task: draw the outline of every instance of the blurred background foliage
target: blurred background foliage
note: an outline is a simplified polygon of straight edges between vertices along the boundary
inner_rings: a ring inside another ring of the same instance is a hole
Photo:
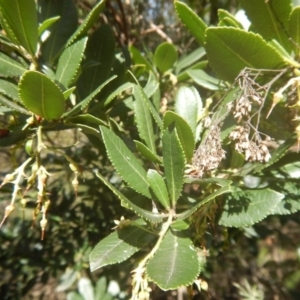
[[[95,177],[93,171],[100,169],[112,173],[112,167],[106,157],[100,143],[88,139],[77,130],[72,130],[54,135],[49,132],[49,146],[64,145],[68,155],[82,167],[82,174],[76,196],[71,183],[73,174],[65,160],[50,154],[46,156],[49,172],[57,175],[48,186],[53,204],[50,206],[48,216],[49,220],[45,235],[45,239],[41,242],[39,224],[33,220],[32,210],[35,206],[34,196],[31,201],[29,193],[26,208],[19,207],[13,212],[0,231],[0,299],[89,299],[89,292],[94,292],[95,299],[127,299],[126,291],[129,282],[127,262],[100,270],[91,274],[88,265],[88,256],[91,250],[99,240],[107,235],[115,225],[113,220],[119,219],[125,213],[116,197]],[[201,276],[202,280],[209,285],[208,291],[199,293],[194,290],[194,299],[300,299],[300,246],[299,213],[287,216],[273,216],[254,226],[243,230],[221,228],[212,230],[207,238],[210,242],[207,266]],[[112,27],[118,51],[126,51],[126,47],[133,46],[150,56],[159,44],[165,41],[172,42],[177,46],[180,56],[189,53],[199,46],[176,17],[172,0],[109,0],[106,5],[105,13],[100,16],[94,28],[106,23]],[[187,0],[186,3],[209,24],[217,24],[217,10],[221,8],[235,14],[239,8],[237,0]],[[0,155],[0,176],[7,174],[16,163],[24,159],[24,149],[2,148]],[[152,299],[188,299],[188,291],[177,291],[165,293],[153,287]],[[79,18],[83,19],[98,1],[92,0],[75,0]],[[2,188],[0,195],[0,212],[9,203],[10,187],[8,185]],[[165,91],[167,98],[172,96],[172,86],[166,86]],[[120,179],[116,176],[116,183]]]

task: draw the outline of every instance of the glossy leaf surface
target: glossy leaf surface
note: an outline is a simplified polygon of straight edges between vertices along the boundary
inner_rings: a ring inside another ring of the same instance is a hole
[[[8,1],[4,0],[0,0],[0,8],[2,23],[9,37],[11,37],[13,42],[17,42],[18,44],[22,46],[34,57],[36,51],[38,40],[38,25],[37,18],[36,5],[34,0],[14,0]]]
[[[105,127],[101,126],[101,130],[103,138],[106,148],[108,156],[114,166],[119,174],[128,185],[133,189],[139,193],[147,197],[151,198],[149,190],[149,184],[147,180],[147,173],[138,160],[119,137],[110,130]]]
[[[55,83],[51,81],[48,77],[41,73],[34,71],[27,71],[22,77],[19,84],[19,94],[22,101],[26,108],[27,108],[33,113],[49,121],[55,119],[59,119],[62,115],[65,109],[65,102],[64,97],[62,92]]]

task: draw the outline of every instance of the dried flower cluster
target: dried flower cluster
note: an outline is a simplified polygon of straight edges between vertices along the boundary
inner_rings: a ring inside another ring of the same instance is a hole
[[[230,139],[235,142],[235,149],[240,153],[244,154],[246,160],[252,162],[256,161],[261,162],[267,162],[271,156],[266,144],[271,139],[267,135],[265,141],[263,141],[256,127],[252,126],[250,122],[252,117],[251,112],[253,104],[257,104],[258,106],[257,110],[259,119],[260,110],[264,102],[263,91],[265,90],[260,86],[251,78],[249,74],[245,72],[242,72],[237,80],[239,84],[242,94],[238,99],[228,104],[228,107],[239,125],[233,130],[229,136]]]
[[[259,134],[254,141],[249,139],[249,133],[250,131],[248,126],[238,126],[230,133],[229,138],[235,142],[235,149],[240,153],[245,153],[245,159],[251,162],[257,161],[262,162],[267,162],[271,157],[268,148],[266,144],[270,139],[268,136],[265,141],[261,140]]]
[[[186,171],[187,174],[201,178],[204,174],[217,168],[224,157],[225,159],[225,152],[222,148],[221,144],[220,131],[221,122],[231,113],[238,124],[230,134],[229,139],[235,143],[235,150],[245,155],[245,160],[252,162],[259,162],[263,163],[268,162],[271,157],[268,147],[271,138],[266,134],[264,139],[260,136],[263,134],[258,131],[258,127],[260,120],[260,115],[266,99],[271,83],[263,86],[259,85],[256,80],[260,73],[255,70],[245,69],[240,73],[235,82],[239,87],[240,92],[238,97],[233,101],[227,104],[227,113],[224,113],[224,107],[214,113],[213,118],[207,117],[202,120],[204,128],[209,128],[209,132],[207,136],[201,143],[199,147],[195,152],[192,161],[192,167]],[[222,111],[222,115],[219,116],[220,111]],[[255,125],[253,123],[255,119]]]
[[[204,142],[200,144],[199,148],[195,152],[192,161],[193,170],[193,175],[198,177],[202,177],[204,173],[213,170],[217,168],[223,158],[225,158],[225,152],[221,146],[220,133],[220,129],[218,125],[214,125],[211,129],[207,137]]]

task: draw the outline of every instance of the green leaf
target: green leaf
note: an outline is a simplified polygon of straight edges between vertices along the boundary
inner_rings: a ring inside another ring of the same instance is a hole
[[[18,43],[16,40],[14,44],[13,40],[12,42],[13,38],[11,39],[10,40],[6,32],[4,32],[4,30],[1,32],[0,33],[0,40],[1,44],[2,44],[11,48],[15,50],[18,50]],[[1,24],[1,20],[0,18],[0,22]],[[4,29],[5,26],[2,28]],[[2,25],[3,27],[3,24]]]
[[[245,156],[241,153],[236,150],[233,150],[232,154],[231,159],[230,167],[233,169],[237,169],[242,167],[244,165],[245,161]]]
[[[78,72],[84,53],[85,48],[86,46],[87,38],[84,38],[73,44],[69,47],[65,49],[59,59],[57,67],[56,76],[56,80],[62,84],[65,88],[69,87],[74,81]]]
[[[44,32],[45,31],[52,25],[56,23],[60,18],[60,16],[55,16],[57,17],[54,17],[44,20],[43,23],[39,26],[38,31],[38,35],[41,36]]]
[[[243,26],[239,26],[237,21],[234,21],[232,18],[226,17],[222,19],[218,24],[219,27],[232,27],[240,29],[243,29]]]
[[[66,299],[67,300],[84,300],[84,298],[76,292],[72,291],[73,292],[68,292]]]
[[[23,73],[27,71],[27,69],[21,64],[14,60],[8,56],[0,52],[0,76],[5,77],[17,77],[22,76]]]
[[[65,102],[63,94],[56,84],[43,74],[35,71],[27,71],[20,80],[19,87],[19,95],[25,107],[33,113],[47,120],[59,119],[62,115],[65,109]]]
[[[143,88],[141,88],[138,90],[141,94],[141,98],[144,102],[145,104],[149,109],[152,115],[154,120],[161,130],[163,129],[163,124],[162,120],[152,102],[150,101]],[[140,84],[133,74],[129,71],[128,71],[134,79],[136,82],[138,86]]]
[[[192,241],[188,238],[178,234],[173,233],[170,229],[166,234],[159,248],[152,259],[150,259],[146,267],[146,273],[150,280],[154,282],[163,290],[175,289],[181,286],[191,285],[199,274],[200,270],[200,263],[199,263],[196,250],[193,245]]]
[[[68,89],[63,92],[64,99],[67,100],[74,91],[76,88],[74,85],[73,87],[72,87]]]
[[[0,103],[6,107],[7,107],[13,110],[26,115],[30,115],[31,113],[27,110],[25,109],[21,106],[17,104],[12,101],[1,95],[0,96]]]
[[[95,90],[84,99],[76,105],[70,110],[63,115],[63,117],[69,117],[73,115],[86,108],[89,104],[94,98],[106,85],[117,77],[118,76],[112,76],[95,89]]]
[[[205,69],[208,65],[208,60],[204,60],[194,64],[189,68],[181,72],[177,75],[177,78],[178,82],[187,81],[190,79],[189,75],[187,73],[188,70],[201,69]]]
[[[122,262],[129,258],[135,253],[148,244],[155,238],[155,235],[150,234],[143,230],[139,228],[130,226],[126,228],[120,229],[112,233],[108,236],[101,240],[95,247],[90,254],[89,260],[90,264],[90,268],[92,272],[104,266]]]
[[[283,66],[285,63],[280,54],[257,34],[234,28],[208,28],[206,31],[206,41],[205,46],[210,64],[221,79],[232,81],[236,78],[240,71],[246,67],[258,69],[277,69]]]
[[[206,53],[204,48],[202,47],[199,48],[195,50],[191,53],[184,57],[181,57],[178,62],[175,69],[175,73],[178,74],[184,69],[190,66],[195,63],[203,57]]]
[[[207,27],[203,20],[197,16],[197,14],[190,8],[184,3],[179,1],[175,1],[175,8],[178,16],[182,22],[187,28],[201,46],[204,46],[205,35],[205,31]]]
[[[104,106],[107,106],[112,100],[123,92],[129,89],[133,88],[134,84],[129,82],[126,82],[113,91],[106,99],[104,103]]]
[[[163,162],[166,180],[167,185],[171,201],[172,207],[175,207],[176,202],[181,194],[183,183],[183,173],[185,165],[185,156],[175,128],[174,126],[170,126],[164,130],[162,138],[163,154]]]
[[[298,54],[299,52],[298,44],[299,46],[300,44],[300,7],[298,6],[292,10],[292,11],[290,15],[288,27],[289,31],[289,33],[293,42],[296,46],[294,46],[295,49]]]
[[[194,137],[194,141],[196,137],[197,122],[198,120],[198,115],[200,115],[203,105],[201,98],[197,90],[193,87],[188,87],[184,86],[179,88],[176,94],[175,99],[175,112],[183,118],[189,125],[192,130]]]
[[[93,32],[92,36],[89,38],[86,49],[86,57],[85,61],[87,62],[91,61],[99,63],[89,68],[83,68],[82,72],[78,80],[78,92],[81,99],[88,96],[93,90],[107,79],[111,73],[111,69],[115,58],[115,40],[113,32],[109,25],[103,25]]]
[[[7,96],[12,99],[17,101],[20,102],[20,100],[18,94],[18,89],[17,85],[10,82],[6,80],[0,79],[0,93],[1,93]]]
[[[238,21],[237,22],[236,18],[227,11],[222,9],[218,9],[219,25],[220,26],[232,26],[236,28],[243,29],[243,28],[242,24]]]
[[[4,29],[6,30],[9,37],[13,36],[13,42],[17,41],[19,45],[23,46],[32,56],[34,56],[37,48],[38,38],[38,25],[37,18],[36,5],[34,0],[29,0],[25,1],[21,0],[13,0],[9,1],[5,0],[0,0],[0,6],[1,20],[4,25]]]
[[[187,70],[186,72],[191,79],[197,84],[206,89],[214,91],[216,90],[220,90],[220,89],[225,86],[221,84],[221,81],[207,74],[205,71],[197,69],[190,69],[192,70]]]
[[[159,82],[154,73],[150,71],[149,74],[148,80],[146,85],[143,89],[148,98],[149,98],[155,94],[155,93],[159,88]]]
[[[133,61],[135,65],[144,65],[148,71],[152,70],[152,67],[149,61],[142,55],[140,51],[133,46],[131,46],[133,45],[129,46],[129,50]]]
[[[148,100],[144,99],[143,100],[144,94],[141,87],[137,85],[136,84],[133,88],[133,93],[135,101],[134,102],[134,112],[135,120],[139,134],[140,138],[144,141],[149,148],[151,152],[156,153],[155,140],[155,138],[151,113],[148,106],[144,103]]]
[[[283,172],[285,176],[283,176],[283,178],[287,178],[285,177],[296,179],[300,179],[300,162],[298,161],[296,162],[286,164],[280,168],[280,172]]]
[[[95,294],[94,296],[95,300],[98,300],[103,299],[106,293],[107,285],[107,281],[105,276],[101,277],[97,280],[95,288]]]
[[[138,160],[119,137],[110,130],[103,126],[101,126],[101,130],[104,142],[107,152],[109,158],[119,174],[128,185],[133,189],[139,193],[151,199],[151,196],[149,190],[149,184],[147,180],[147,175],[145,170],[142,166]]]
[[[71,268],[67,268],[69,269],[66,269],[64,274],[60,277],[59,284],[56,288],[56,292],[63,292],[70,288],[73,285],[77,279],[77,271]]]
[[[99,17],[100,14],[103,10],[105,6],[105,0],[102,0],[90,11],[88,15],[81,24],[76,31],[70,38],[67,43],[67,46],[69,46],[77,40],[80,39],[88,33],[89,29],[93,26],[95,22]]]
[[[190,224],[188,223],[184,220],[176,220],[172,222],[171,227],[173,230],[177,230],[180,231],[185,230],[189,228]]]
[[[147,178],[151,188],[157,198],[157,199],[163,206],[164,207],[168,209],[170,208],[170,202],[168,193],[166,185],[164,180],[160,174],[155,170],[151,169],[149,169],[147,173]]]
[[[187,161],[189,162],[192,158],[194,153],[195,143],[195,137],[189,125],[186,121],[185,119],[171,111],[167,111],[164,116],[164,127],[166,128],[173,123],[175,124],[176,130],[183,150]]]
[[[197,210],[202,206],[207,203],[219,196],[223,194],[228,193],[232,191],[232,188],[228,185],[227,185],[215,191],[206,197],[201,201],[196,204],[196,205],[185,211],[176,215],[176,219],[179,220],[183,220],[189,217],[190,216]]]
[[[75,127],[82,129],[80,130],[87,135],[92,135],[96,137],[97,137],[97,141],[98,143],[100,139],[101,141],[101,136],[99,128],[97,129],[93,126],[81,124],[79,123],[77,123],[72,126]]]
[[[104,125],[104,126],[108,125],[102,120],[92,115],[88,114],[81,114],[83,115],[79,115],[66,119],[65,123],[81,124],[94,127],[98,129],[100,127],[98,126]]]
[[[277,40],[273,40],[268,42],[269,44],[270,45],[279,53],[284,61],[288,64],[293,67],[299,68],[300,67],[300,63],[297,62],[294,58],[294,53],[291,55],[283,48],[281,44],[279,44]]]
[[[47,1],[49,0],[39,0],[40,15],[40,19],[43,21],[55,17],[60,17],[60,19],[53,24],[49,29],[50,35],[45,42],[41,45],[41,50],[43,58],[47,63],[52,64],[54,60],[56,60],[58,56],[65,47],[67,42],[70,37],[75,31],[78,23],[78,19],[76,7],[73,0]]]
[[[212,124],[219,123],[227,117],[230,111],[229,112],[227,104],[237,99],[239,99],[242,93],[242,91],[239,87],[235,87],[235,88],[228,90],[227,92],[219,104],[215,112],[211,118],[212,120]]]
[[[286,28],[288,28],[288,22],[289,16],[291,12],[291,1],[274,0],[270,1],[256,0],[251,1],[245,0],[240,1],[242,7],[245,11],[249,19],[254,27],[256,32],[263,36],[267,40],[276,39],[286,50],[290,51],[292,45],[288,38],[288,36],[286,32]]]
[[[152,163],[157,163],[161,164],[161,161],[159,157],[155,154],[146,146],[142,143],[138,141],[134,141],[135,145],[137,149],[140,153],[143,156],[149,161],[154,162]]]
[[[114,193],[121,201],[121,205],[126,208],[131,210],[137,214],[137,215],[146,220],[147,220],[152,223],[157,223],[162,222],[165,217],[166,216],[156,213],[154,213],[139,206],[135,204],[131,201],[124,195],[99,173],[97,173],[96,176]]]
[[[154,61],[156,66],[159,70],[159,71],[163,73],[174,67],[174,65],[178,58],[178,55],[176,47],[172,44],[165,42],[164,42],[157,47],[154,55]]]
[[[240,190],[234,191],[231,195],[227,197],[226,201],[219,223],[221,225],[231,227],[241,227],[250,226],[260,221],[272,213],[276,207],[284,197],[284,195],[269,189],[262,189],[260,190]]]

